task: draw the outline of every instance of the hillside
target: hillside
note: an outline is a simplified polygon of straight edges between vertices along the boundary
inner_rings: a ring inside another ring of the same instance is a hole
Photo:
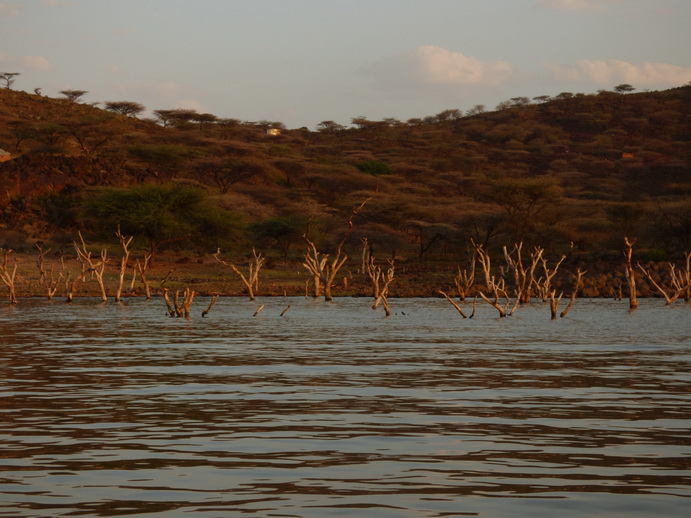
[[[141,120],[65,99],[54,99],[7,89],[0,90],[0,147],[11,154],[11,159],[0,164],[0,247],[29,250],[38,239],[48,243],[70,242],[78,229],[95,239],[107,229],[84,211],[85,204],[95,196],[95,188],[177,183],[202,186],[208,201],[233,220],[222,241],[211,239],[194,244],[194,253],[208,253],[220,245],[239,255],[256,246],[278,257],[298,257],[302,252],[302,234],[306,227],[326,247],[341,237],[350,209],[371,197],[358,219],[348,245],[354,254],[365,236],[378,256],[413,263],[439,262],[453,264],[466,255],[470,238],[493,249],[519,242],[542,245],[551,253],[580,254],[584,257],[620,257],[623,235],[637,237],[639,253],[653,259],[675,258],[691,248],[691,85],[660,92],[577,94],[562,94],[556,98],[514,99],[495,111],[470,114],[451,109],[423,119],[371,121],[359,116],[348,129],[326,120],[315,131],[282,129],[277,136],[266,133],[271,124],[248,123],[180,110],[160,111],[158,120]],[[178,240],[170,246],[186,246]]]

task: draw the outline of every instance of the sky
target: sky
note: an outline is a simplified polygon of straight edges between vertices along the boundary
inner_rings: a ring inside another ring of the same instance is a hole
[[[348,126],[356,116],[378,121],[389,117],[404,121],[452,109],[467,110],[481,104],[492,110],[498,103],[516,97],[532,97],[570,92],[592,93],[626,83],[639,90],[663,90],[691,82],[691,0],[0,0],[0,72],[18,72],[13,88],[59,98],[61,89],[87,90],[81,102],[135,101],[152,110],[182,108],[245,121],[282,121],[288,128],[315,128],[323,120]]]

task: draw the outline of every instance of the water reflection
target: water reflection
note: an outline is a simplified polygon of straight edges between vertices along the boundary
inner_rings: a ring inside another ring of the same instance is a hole
[[[689,306],[663,307],[659,301],[642,301],[640,310],[629,314],[624,304],[607,301],[581,302],[566,319],[550,322],[548,309],[537,304],[522,309],[511,319],[497,319],[488,307],[471,321],[460,319],[444,300],[392,300],[393,317],[385,319],[363,300],[338,300],[333,304],[291,298],[291,311],[281,318],[285,299],[266,300],[267,308],[254,318],[254,304],[234,299],[219,301],[208,318],[169,319],[161,301],[128,300],[123,304],[97,305],[94,299],[81,299],[70,305],[33,300],[0,311],[1,407],[0,516],[112,516],[116,515],[207,516],[370,516],[375,518],[434,516],[686,516],[691,494],[691,315]]]

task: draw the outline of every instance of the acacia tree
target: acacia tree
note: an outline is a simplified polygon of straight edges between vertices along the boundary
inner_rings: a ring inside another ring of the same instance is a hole
[[[256,240],[264,246],[277,246],[281,251],[284,261],[288,262],[288,256],[291,246],[301,240],[307,224],[307,218],[299,215],[289,215],[270,218],[253,224],[250,228]]]
[[[334,121],[330,120],[326,120],[319,123],[316,127],[317,131],[324,133],[333,133],[345,130],[345,126],[339,124]]]
[[[628,93],[629,93],[635,90],[635,89],[632,85],[628,84],[621,84],[614,87],[614,91],[621,94]]]
[[[62,90],[58,93],[60,93],[66,97],[66,99],[72,102],[77,102],[81,97],[85,95],[89,91],[81,90],[75,90],[69,89],[67,90]]]
[[[235,184],[261,174],[266,170],[265,166],[261,163],[255,160],[247,159],[241,159],[230,156],[223,156],[219,157],[213,156],[197,160],[192,166],[202,180],[206,180],[212,182],[218,189],[221,194],[227,193],[231,186]]]
[[[419,220],[410,220],[405,223],[407,232],[412,235],[419,246],[418,257],[420,261],[424,260],[425,255],[436,245],[443,242],[448,242],[453,236],[457,234],[457,229],[451,225],[444,223],[436,223]]]
[[[155,116],[160,122],[163,127],[176,126],[190,122],[198,115],[196,110],[188,109],[160,109],[153,112]]]
[[[85,199],[82,206],[82,215],[85,221],[95,228],[105,230],[120,227],[123,233],[143,238],[147,241],[153,261],[163,245],[176,242],[187,241],[193,244],[217,247],[224,240],[229,239],[239,225],[238,219],[235,214],[221,209],[209,201],[203,190],[188,185],[171,183],[162,185],[143,184],[125,188],[102,188],[94,190]]]
[[[537,215],[548,207],[557,203],[561,197],[563,191],[553,178],[545,177],[537,177],[535,178],[505,178],[493,181],[485,197],[487,201],[493,202],[502,208],[506,216],[506,220],[515,242],[522,242],[530,231],[534,229],[538,220]]]
[[[1,73],[0,74],[0,81],[3,81],[5,84],[5,88],[10,90],[12,86],[15,81],[15,77],[22,74],[14,72],[3,72]]]
[[[105,103],[105,108],[110,111],[123,115],[127,116],[132,117],[136,116],[145,110],[145,108],[142,104],[134,102],[128,101],[109,101]]]
[[[100,117],[83,117],[67,119],[62,121],[62,125],[77,144],[84,156],[91,157],[95,157],[103,147],[113,140],[116,135],[115,130],[111,129],[107,124],[110,119],[115,116],[108,114]]]

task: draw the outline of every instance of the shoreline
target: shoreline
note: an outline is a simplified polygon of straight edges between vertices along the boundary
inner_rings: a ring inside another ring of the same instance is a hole
[[[145,270],[151,297],[162,297],[165,288],[172,294],[190,288],[198,296],[248,297],[248,292],[239,276],[229,268],[205,256],[194,259],[174,254],[161,254],[154,265]],[[66,299],[70,288],[82,271],[75,256],[46,257],[39,270],[36,254],[13,253],[8,255],[7,269],[11,274],[16,264],[14,283],[16,298],[48,298],[48,288],[53,291],[52,300]],[[568,297],[573,291],[578,267],[588,270],[577,294],[578,298],[629,298],[623,262],[597,261],[591,265],[580,261],[564,262],[553,281],[554,289]],[[455,299],[460,298],[453,280],[458,273],[458,263],[438,262],[429,264],[411,263],[397,264],[394,278],[389,289],[389,298],[443,298],[442,290]],[[259,286],[254,292],[256,298],[265,297],[300,296],[313,298],[312,276],[299,262],[281,263],[273,261],[259,271]],[[361,273],[355,264],[346,264],[332,285],[334,297],[374,298],[373,284],[366,273]],[[122,282],[121,298],[146,297],[146,287],[139,274],[133,274],[137,259],[130,258]],[[115,298],[120,276],[120,257],[114,256],[108,263],[103,275],[107,299]],[[72,291],[73,298],[101,297],[100,285],[88,272]],[[637,298],[664,298],[641,271],[636,271]],[[644,265],[657,283],[665,287],[669,262],[651,262]],[[484,285],[479,272],[475,274],[476,282],[464,297],[471,301]],[[4,283],[0,283],[0,304],[7,303],[10,289]],[[248,263],[237,262],[239,272],[248,272]],[[511,276],[505,275],[508,284]]]

